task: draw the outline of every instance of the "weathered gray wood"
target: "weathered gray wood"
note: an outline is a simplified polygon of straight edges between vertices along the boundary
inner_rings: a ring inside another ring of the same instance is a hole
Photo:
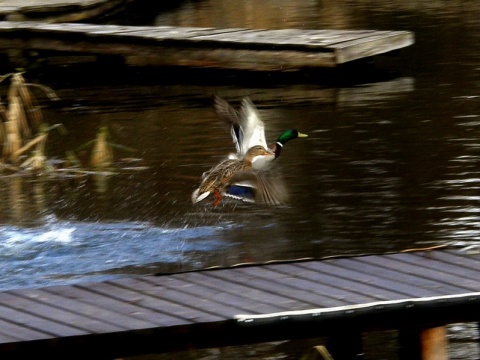
[[[20,311],[24,311],[24,309],[30,309],[30,314],[42,318],[47,318],[52,317],[53,320],[60,324],[67,326],[73,325],[86,332],[86,333],[109,332],[119,331],[124,330],[117,326],[101,321],[86,314],[80,314],[74,311],[64,310],[51,304],[47,304],[38,301],[34,298],[23,297],[19,292],[11,291],[13,292],[5,292],[0,294],[0,304],[7,307],[7,306]]]
[[[285,262],[155,276],[133,277],[96,283],[46,287],[42,289],[23,289],[0,292],[0,355],[1,359],[26,357],[65,358],[93,358],[97,356],[112,358],[196,347],[220,346],[303,337],[320,336],[338,337],[345,328],[350,329],[351,340],[356,338],[363,331],[386,329],[424,330],[454,322],[479,320],[480,292],[480,255],[467,255],[459,252],[433,251],[332,259]],[[419,342],[420,332],[413,331],[416,337],[402,344],[411,347]],[[419,352],[420,346],[403,353]],[[462,262],[466,264],[466,277],[462,271]]]
[[[79,21],[89,19],[104,14],[121,5],[127,2],[124,0],[70,0],[54,1],[50,0],[32,1],[2,0],[0,3],[0,16],[8,20],[22,20],[33,19],[40,20],[44,22],[58,22]]]
[[[50,338],[52,335],[44,333],[32,329],[17,322],[0,319],[0,343],[6,343],[22,341],[28,341],[42,339]]]
[[[80,301],[99,308],[100,309],[105,309],[116,312],[121,316],[130,318],[130,329],[142,329],[155,327],[157,325],[151,319],[153,318],[150,313],[146,313],[139,307],[132,303],[126,302],[109,297],[101,296],[86,290],[74,286],[60,287],[48,287],[45,290],[51,293]]]
[[[52,312],[51,318],[45,318],[29,312],[28,309],[16,309],[8,306],[0,305],[0,319],[11,323],[20,325],[27,328],[32,329],[39,333],[43,333],[49,335],[49,337],[56,337],[71,336],[84,335],[89,332],[78,328],[73,324],[66,325],[56,321]],[[42,335],[41,335],[41,337],[47,337]],[[38,339],[36,336],[34,340]]]
[[[445,295],[457,292],[461,292],[466,290],[455,286],[447,286],[444,284],[434,280],[417,276],[414,274],[408,274],[377,265],[376,262],[360,257],[361,258],[341,259],[337,264],[345,268],[352,269],[359,272],[364,272],[368,274],[376,274],[381,279],[385,279],[393,282],[399,287],[408,286],[412,289],[418,289],[419,292],[422,292],[423,296],[434,296],[440,293]],[[421,295],[418,292],[417,295]]]
[[[270,279],[288,283],[292,290],[295,291],[299,288],[309,291],[320,296],[330,297],[344,303],[343,305],[353,304],[358,302],[365,303],[375,301],[376,299],[368,295],[355,294],[355,298],[353,300],[351,290],[337,287],[329,281],[329,279],[320,278],[314,273],[293,264],[279,264],[273,268],[266,268],[263,273],[265,277]]]
[[[125,330],[130,330],[135,327],[135,318],[129,316],[114,310],[114,309],[103,308],[96,302],[93,304],[86,303],[79,298],[72,298],[64,296],[63,291],[60,296],[42,289],[23,289],[15,291],[17,295],[36,300],[38,303],[49,305],[61,310],[70,312],[75,314],[84,315],[94,319],[100,320],[106,324],[110,324],[118,329],[118,331]],[[144,328],[147,324],[143,322],[139,324],[139,328]],[[90,300],[95,300],[95,297],[89,296]]]
[[[455,286],[464,289],[465,292],[472,291],[476,291],[478,288],[478,283],[479,279],[473,280],[462,276],[464,275],[456,275],[444,271],[445,267],[441,266],[435,261],[428,262],[428,253],[425,257],[417,255],[417,260],[416,264],[410,263],[405,264],[404,259],[407,259],[409,254],[400,254],[405,256],[400,257],[395,254],[390,255],[382,256],[379,262],[384,262],[389,264],[390,268],[394,268],[406,273],[409,273],[413,275],[430,279],[437,281],[448,286]],[[461,276],[462,282],[458,281]]]
[[[407,46],[413,44],[413,39],[410,33],[406,32],[382,32],[384,33],[373,34],[367,37],[357,39],[330,45],[335,50],[337,62],[340,64],[359,59],[366,58],[399,49]]]
[[[304,30],[294,29],[270,30],[197,28],[164,26],[158,27],[139,27],[112,25],[97,25],[64,23],[60,24],[49,24],[34,22],[0,22],[0,48],[8,49],[12,48],[82,54],[117,55],[125,58],[127,64],[149,66],[178,66],[220,68],[265,71],[290,71],[306,68],[333,67],[351,61],[384,53],[411,45],[414,41],[413,33],[407,31],[339,30]]]
[[[161,285],[165,286],[167,290],[172,290],[181,291],[183,294],[182,298],[185,299],[191,297],[205,299],[211,299],[210,304],[195,304],[195,307],[202,309],[205,312],[209,312],[222,317],[227,320],[233,311],[238,313],[250,309],[254,308],[257,313],[282,310],[282,308],[256,301],[252,299],[239,296],[239,292],[233,291],[230,287],[226,289],[225,284],[219,284],[219,282],[211,281],[211,279],[205,278],[203,274],[194,274],[198,275],[194,281],[183,276],[180,278],[174,278],[166,284],[161,278],[148,278],[146,281],[151,284]],[[181,298],[176,301],[182,301]]]

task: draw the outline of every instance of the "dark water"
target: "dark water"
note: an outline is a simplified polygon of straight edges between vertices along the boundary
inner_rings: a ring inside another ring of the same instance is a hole
[[[265,28],[313,28],[407,30],[415,32],[416,44],[393,57],[380,57],[372,67],[354,67],[332,74],[279,78],[271,74],[245,77],[220,72],[205,74],[199,81],[189,72],[154,72],[145,83],[144,73],[137,78],[120,73],[106,79],[99,73],[84,74],[99,81],[81,81],[75,72],[37,71],[33,80],[52,86],[63,101],[44,110],[49,123],[62,123],[69,131],[68,136],[52,135],[49,144],[49,154],[60,157],[64,152],[93,139],[101,123],[109,123],[112,141],[138,150],[134,153],[115,151],[117,169],[112,173],[60,179],[11,177],[0,179],[0,289],[4,289],[104,279],[134,273],[153,273],[231,265],[242,262],[349,254],[377,253],[447,244],[478,247],[480,243],[480,39],[480,2],[352,1],[235,1],[190,1],[147,19],[141,13],[117,23],[140,22],[161,25]],[[287,144],[276,167],[288,186],[291,202],[287,208],[271,208],[227,202],[213,209],[209,202],[193,207],[189,199],[202,173],[232,150],[230,139],[212,111],[209,98],[213,92],[237,104],[243,96],[249,96],[258,107],[267,127],[267,138],[273,140],[285,129],[294,127],[310,136]],[[478,356],[474,344],[457,344],[451,358],[468,359]]]

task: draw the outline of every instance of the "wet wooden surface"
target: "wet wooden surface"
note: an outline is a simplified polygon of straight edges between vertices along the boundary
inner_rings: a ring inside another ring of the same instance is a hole
[[[179,66],[266,71],[289,71],[307,68],[332,67],[355,60],[362,59],[404,48],[414,43],[414,35],[409,31],[339,30],[305,30],[293,29],[271,30],[196,28],[161,26],[157,27],[77,24],[70,23],[56,24],[48,24],[36,22],[0,22],[0,49],[28,49],[27,51],[58,53],[107,55],[120,56],[128,65],[147,66]]]
[[[48,287],[37,289],[20,289],[0,292],[0,355],[2,359],[29,355],[64,358],[106,358],[195,347],[232,345],[242,343],[326,334],[336,325],[355,320],[357,328],[386,328],[409,324],[418,325],[424,321],[430,325],[441,325],[454,321],[480,321],[478,307],[480,303],[480,254],[470,255],[454,250],[438,250],[433,251],[285,262],[155,276],[132,277],[102,282]],[[321,325],[323,321],[330,321],[329,326],[304,326],[315,323]]]

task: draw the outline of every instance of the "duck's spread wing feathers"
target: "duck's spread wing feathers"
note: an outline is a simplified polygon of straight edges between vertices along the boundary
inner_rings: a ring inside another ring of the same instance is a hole
[[[241,131],[239,123],[239,114],[228,102],[216,95],[212,95],[213,106],[216,113],[226,124],[229,128],[237,153],[241,153],[240,142],[241,144],[240,133]]]
[[[274,178],[268,174],[263,172],[245,171],[239,171],[229,180],[229,185],[225,192],[225,196],[228,196],[245,201],[269,205],[285,205],[288,201],[288,193],[283,181],[279,178]]]
[[[237,158],[244,156],[249,149],[254,146],[257,145],[267,148],[264,125],[263,121],[260,118],[257,110],[255,106],[247,96],[242,101],[240,111],[235,110],[227,101],[217,95],[213,95],[212,98],[214,109],[216,113],[224,122],[229,128],[237,153]]]
[[[265,137],[265,129],[263,121],[260,118],[256,108],[249,98],[244,98],[242,101],[240,113],[238,118],[238,122],[240,127],[239,142],[240,153],[243,155],[253,146],[259,145],[268,149]]]

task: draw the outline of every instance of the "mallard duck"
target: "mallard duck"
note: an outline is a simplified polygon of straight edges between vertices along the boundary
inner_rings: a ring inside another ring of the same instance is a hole
[[[253,170],[253,165],[260,157],[274,157],[274,153],[260,145],[255,145],[248,150],[242,159],[227,159],[221,162],[204,174],[201,184],[192,194],[191,200],[194,204],[206,198],[213,193],[215,197],[213,205],[216,206],[221,202],[223,196],[228,196],[244,200],[251,201],[255,198],[259,202],[274,204],[282,202],[281,193],[279,186],[272,185],[267,177]]]
[[[253,169],[266,169],[275,159],[279,157],[283,146],[289,141],[301,137],[307,137],[307,135],[299,132],[293,128],[285,131],[279,136],[274,144],[268,146],[265,137],[265,126],[259,115],[255,106],[249,98],[245,97],[242,101],[241,106],[239,111],[233,108],[227,101],[216,95],[213,95],[213,104],[215,112],[230,126],[230,131],[237,153],[228,155],[230,159],[239,159],[243,158],[248,150],[253,146],[259,145],[272,151],[274,156],[259,157],[253,165]]]

